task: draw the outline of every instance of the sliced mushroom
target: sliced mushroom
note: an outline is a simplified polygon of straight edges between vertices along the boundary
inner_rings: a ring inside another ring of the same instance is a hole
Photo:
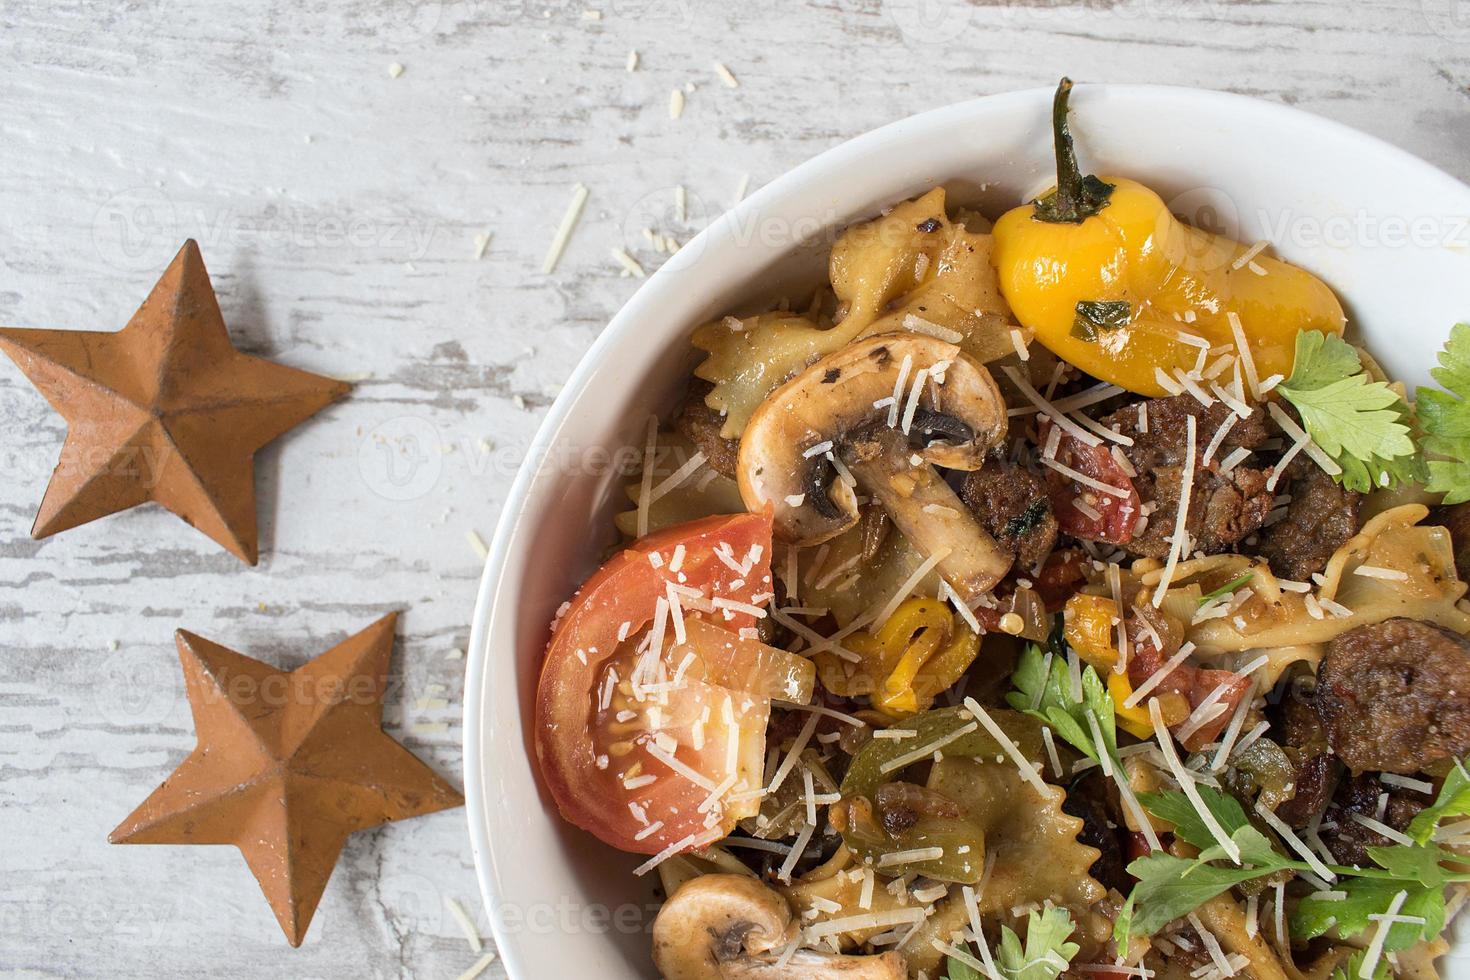
[[[904,980],[907,974],[903,957],[894,951],[877,956],[840,956],[801,950],[778,965],[782,953],[797,932],[787,900],[754,878],[741,875],[714,874],[698,877],[682,886],[662,907],[653,926],[653,959],[664,980],[888,980]]]
[[[1006,406],[989,372],[954,346],[924,334],[894,333],[863,339],[817,362],[769,396],[752,417],[742,437],[737,475],[743,499],[750,510],[774,509],[776,533],[799,546],[815,545],[844,532],[859,522],[858,488],[879,504],[900,531],[927,557],[940,556],[936,569],[965,601],[972,601],[991,589],[1010,568],[1012,558],[986,531],[933,466],[973,472],[983,466],[986,452],[1004,439],[1007,428]]]

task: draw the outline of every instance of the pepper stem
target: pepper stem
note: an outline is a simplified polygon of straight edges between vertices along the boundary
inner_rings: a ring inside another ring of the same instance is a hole
[[[1068,128],[1069,97],[1074,83],[1065,76],[1060,81],[1053,99],[1052,124],[1057,174],[1057,189],[1036,202],[1035,217],[1045,222],[1079,224],[1106,207],[1114,187],[1093,175],[1083,175],[1077,161],[1074,144]]]

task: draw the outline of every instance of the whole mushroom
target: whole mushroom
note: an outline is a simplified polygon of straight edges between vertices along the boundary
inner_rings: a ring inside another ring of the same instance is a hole
[[[782,953],[798,930],[786,899],[750,875],[712,874],[695,878],[679,888],[661,908],[653,926],[653,960],[664,980],[889,980],[905,980],[907,973],[902,955],[892,951],[877,956],[846,956],[799,951],[778,965]]]
[[[773,508],[777,535],[799,546],[817,545],[853,527],[860,520],[858,489],[872,498],[918,551],[937,561],[936,570],[964,601],[972,602],[988,591],[1009,571],[1013,557],[993,539],[934,467],[972,472],[983,467],[987,451],[1004,440],[1007,430],[1007,407],[989,371],[951,344],[923,334],[892,333],[866,338],[820,360],[771,394],[753,415],[741,439],[737,477],[743,500],[751,511]]]

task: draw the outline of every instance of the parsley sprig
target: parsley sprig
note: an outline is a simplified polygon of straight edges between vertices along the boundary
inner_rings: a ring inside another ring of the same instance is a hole
[[[1438,358],[1440,366],[1431,370],[1431,377],[1448,391],[1422,388],[1417,392],[1416,409],[1423,432],[1422,447],[1429,456],[1427,489],[1445,493],[1444,503],[1451,504],[1470,500],[1470,400],[1470,343],[1470,324],[1462,323],[1452,328],[1450,336]]]
[[[1328,980],[1359,980],[1360,975],[1367,956],[1367,950],[1358,950],[1349,957],[1346,962],[1335,969]],[[1372,980],[1386,980],[1389,976],[1389,962],[1381,958],[1372,975]]]
[[[1292,938],[1307,940],[1335,929],[1341,938],[1350,938],[1375,926],[1401,892],[1407,893],[1399,913],[1411,921],[1394,921],[1385,939],[1385,951],[1401,950],[1442,931],[1445,920],[1444,887],[1451,882],[1470,881],[1470,873],[1450,871],[1445,864],[1463,864],[1465,859],[1428,842],[1443,817],[1470,811],[1470,776],[1457,764],[1435,801],[1409,829],[1417,844],[1368,848],[1368,855],[1378,867],[1327,866],[1339,879],[1332,889],[1345,895],[1329,902],[1309,896],[1298,902],[1289,919]],[[1200,849],[1199,856],[1191,859],[1158,852],[1134,860],[1127,869],[1139,881],[1129,898],[1129,921],[1120,934],[1125,943],[1128,935],[1149,935],[1234,886],[1255,879],[1311,870],[1309,864],[1287,857],[1251,823],[1240,803],[1233,797],[1204,785],[1197,788],[1207,807],[1241,851],[1241,867],[1212,864],[1225,854],[1184,794],[1176,792],[1140,794],[1140,801],[1153,815],[1174,824],[1176,837]]]
[[[1053,655],[1048,668],[1045,656],[1038,644],[1028,644],[1012,674],[1012,681],[1016,689],[1006,695],[1011,707],[1038,719],[1052,728],[1057,735],[1095,761],[1101,762],[1101,752],[1107,752],[1114,761],[1118,760],[1114,702],[1101,679],[1090,665],[1081,670],[1082,698],[1080,702],[1073,698],[1064,644],[1054,638],[1050,645]],[[1100,747],[1093,736],[1089,715],[1095,718],[1103,743]]]
[[[1424,464],[1413,442],[1409,406],[1386,382],[1370,380],[1355,349],[1338,336],[1317,331],[1298,332],[1292,375],[1275,389],[1296,408],[1304,428],[1316,445],[1342,469],[1335,479],[1349,489],[1361,492],[1411,482],[1422,482],[1425,475]],[[1466,390],[1470,390],[1470,361],[1466,361],[1464,378]]]
[[[1067,940],[1075,928],[1067,909],[1053,907],[1029,912],[1024,942],[1009,926],[1001,926],[1001,939],[994,958],[997,980],[1056,980],[1067,968],[1079,949],[1078,945]],[[949,980],[982,980],[987,972],[980,963],[967,955],[963,958],[951,955],[946,963]]]

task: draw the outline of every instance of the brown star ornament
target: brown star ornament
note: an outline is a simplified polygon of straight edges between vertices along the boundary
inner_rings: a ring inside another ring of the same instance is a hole
[[[295,670],[283,672],[186,631],[177,631],[176,639],[197,733],[197,748],[108,838],[114,844],[232,844],[242,852],[292,946],[300,946],[346,838],[356,830],[463,805],[462,795],[381,729],[381,709],[397,615],[392,613]]]
[[[32,537],[41,538],[150,501],[163,505],[252,566],[258,557],[253,455],[257,450],[346,393],[350,385],[241,353],[232,345],[197,244],[188,240],[128,324],[119,332],[0,328],[0,345],[69,425],[65,443],[34,522]]]

